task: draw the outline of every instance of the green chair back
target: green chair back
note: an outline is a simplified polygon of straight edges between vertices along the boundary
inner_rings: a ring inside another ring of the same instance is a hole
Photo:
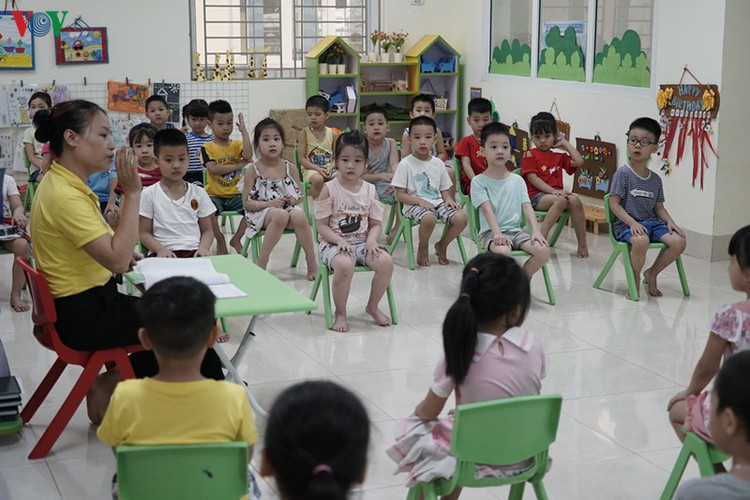
[[[121,446],[116,448],[118,492],[120,500],[127,500],[192,498],[209,499],[238,499],[248,494],[248,445],[242,442],[157,446]]]

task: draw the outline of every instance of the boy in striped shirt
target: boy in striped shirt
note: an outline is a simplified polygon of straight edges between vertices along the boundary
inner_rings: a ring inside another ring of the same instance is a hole
[[[203,185],[203,167],[200,154],[201,148],[204,144],[213,140],[215,135],[206,131],[208,123],[208,105],[206,101],[202,99],[192,99],[183,109],[183,116],[189,128],[186,134],[188,145],[189,164],[184,180],[188,182]]]

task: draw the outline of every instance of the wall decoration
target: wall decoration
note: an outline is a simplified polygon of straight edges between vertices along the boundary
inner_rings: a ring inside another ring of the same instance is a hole
[[[515,121],[510,128],[510,138],[512,153],[510,161],[512,163],[513,169],[520,168],[523,155],[530,147],[529,135],[527,131],[521,130]]]
[[[145,103],[149,95],[149,85],[137,84],[126,82],[117,82],[109,81],[107,84],[108,95],[107,106],[110,110],[132,113],[144,113],[145,109]]]
[[[153,94],[162,96],[166,101],[169,114],[167,121],[173,123],[179,123],[181,119],[180,114],[180,83],[165,83],[152,83]]]
[[[616,37],[608,44],[604,44],[602,51],[596,54],[594,63],[593,82],[641,87],[650,87],[651,81],[651,75],[647,57],[645,52],[641,50],[641,42],[639,34],[633,30],[626,30],[623,35],[621,40]]]
[[[562,120],[560,114],[558,107],[556,103],[556,99],[554,99],[549,111],[549,112],[557,116],[556,122],[558,133],[562,133],[566,140],[570,141],[570,124]]]
[[[610,182],[617,168],[616,144],[601,141],[601,138],[597,135],[594,139],[576,138],[576,146],[583,158],[584,162],[583,166],[578,169],[574,175],[573,192],[579,194],[601,199],[609,192]]]
[[[693,188],[700,176],[700,189],[703,190],[705,169],[709,168],[705,150],[707,146],[718,159],[718,156],[710,138],[713,131],[712,121],[717,117],[720,101],[718,85],[703,85],[686,66],[683,70],[680,80],[677,84],[661,84],[655,98],[661,115],[662,132],[658,150],[662,157],[661,169],[668,175],[672,174],[673,167],[677,167],[683,159],[688,140],[692,138],[691,151],[693,163],[692,180]],[[674,165],[670,162],[669,155],[676,138],[677,150]],[[686,74],[692,77],[697,83],[693,84],[682,83]]]
[[[585,67],[584,56],[586,45],[586,23],[582,21],[577,22],[557,21],[549,21],[544,23],[544,43],[546,48],[540,51],[537,77],[561,80],[578,81],[585,82]],[[560,28],[565,28],[563,33]]]
[[[107,28],[102,27],[73,26],[63,29],[54,38],[56,50],[56,65],[75,64],[96,64],[109,62],[108,49]]]
[[[517,39],[510,40],[506,39],[501,42],[500,46],[495,46],[492,51],[489,67],[489,73],[494,74],[498,74],[529,77],[531,73],[531,48],[527,43],[522,43]]]
[[[32,70],[35,68],[34,47],[34,38],[32,29],[25,29],[22,36],[11,11],[0,11],[0,70]],[[27,24],[33,23],[32,19],[32,12],[20,12]]]

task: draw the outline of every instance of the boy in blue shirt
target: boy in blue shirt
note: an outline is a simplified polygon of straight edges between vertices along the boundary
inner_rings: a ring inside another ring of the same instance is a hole
[[[657,277],[660,272],[678,258],[686,249],[686,239],[684,233],[675,223],[664,206],[664,196],[661,178],[655,173],[648,170],[648,160],[657,149],[661,131],[659,123],[650,118],[645,117],[634,120],[629,127],[627,145],[630,161],[615,172],[610,187],[610,209],[616,217],[614,227],[615,239],[631,244],[630,256],[635,277],[636,288],[640,287],[641,273],[644,266],[649,243],[659,241],[667,245],[667,249],[659,255],[650,268],[643,272],[644,281],[648,284],[648,294],[655,297],[663,296],[657,285]]]
[[[183,109],[183,117],[189,129],[186,134],[188,145],[189,164],[184,180],[196,184],[203,185],[203,166],[201,160],[201,147],[205,144],[214,140],[214,135],[206,131],[209,120],[208,103],[202,99],[194,99],[187,104]]]
[[[116,228],[119,222],[119,208],[117,204],[117,196],[114,191],[117,184],[117,174],[114,165],[114,158],[108,171],[98,172],[89,176],[87,180],[87,184],[92,191],[96,194],[100,204],[100,209],[105,219],[111,227]]]
[[[512,251],[519,249],[528,252],[531,256],[522,267],[529,278],[540,269],[549,260],[550,252],[547,242],[541,233],[527,191],[525,182],[522,177],[507,170],[506,165],[511,156],[510,135],[508,127],[501,123],[496,122],[485,125],[481,131],[481,152],[487,161],[488,167],[485,171],[473,177],[471,181],[471,202],[479,211],[480,226],[479,233],[480,244],[490,252],[510,256]],[[531,229],[531,234],[524,231],[521,227],[525,218]]]

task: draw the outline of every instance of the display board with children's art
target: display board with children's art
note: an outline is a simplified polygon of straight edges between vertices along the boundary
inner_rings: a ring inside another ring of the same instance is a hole
[[[15,70],[33,70],[35,66],[34,55],[34,41],[33,30],[27,27],[33,24],[31,11],[17,11],[0,11],[0,69]]]
[[[56,65],[75,64],[109,63],[108,51],[107,28],[101,27],[90,27],[86,26],[73,26],[61,29],[59,35],[55,35]]]
[[[109,81],[107,84],[108,97],[107,95],[107,108],[114,111],[119,111],[131,113],[143,113],[145,109],[145,103],[149,96],[149,84],[136,84],[128,82],[119,82]]]
[[[163,83],[153,83],[153,94],[162,96],[166,101],[169,114],[167,121],[173,123],[179,123],[181,119],[180,114],[180,83]]]
[[[574,193],[602,199],[609,191],[610,182],[617,168],[616,144],[601,141],[598,135],[594,139],[576,138],[576,147],[582,156],[584,161],[583,165],[576,172],[574,176],[573,189]]]
[[[513,165],[513,169],[521,168],[521,160],[524,154],[529,148],[529,133],[519,128],[517,122],[513,122],[510,128],[510,139],[512,152],[510,161]]]
[[[703,190],[705,170],[708,168],[707,149],[710,149],[714,156],[718,156],[710,137],[713,132],[712,122],[716,119],[720,102],[718,85],[703,85],[688,68],[684,67],[680,81],[676,84],[661,84],[656,96],[657,106],[660,112],[662,132],[659,143],[658,152],[662,157],[661,169],[667,176],[682,162],[688,143],[691,142],[689,150],[692,156],[692,186],[696,187],[696,182],[700,177],[700,189]],[[676,141],[676,154],[674,164],[670,161],[669,156]],[[692,77],[697,83],[693,84],[682,83],[686,74]]]
[[[308,125],[307,115],[304,109],[271,109],[268,116],[281,124],[284,131],[285,139],[285,144],[283,157],[290,161],[293,161],[293,148],[295,147],[298,134],[302,130]]]

